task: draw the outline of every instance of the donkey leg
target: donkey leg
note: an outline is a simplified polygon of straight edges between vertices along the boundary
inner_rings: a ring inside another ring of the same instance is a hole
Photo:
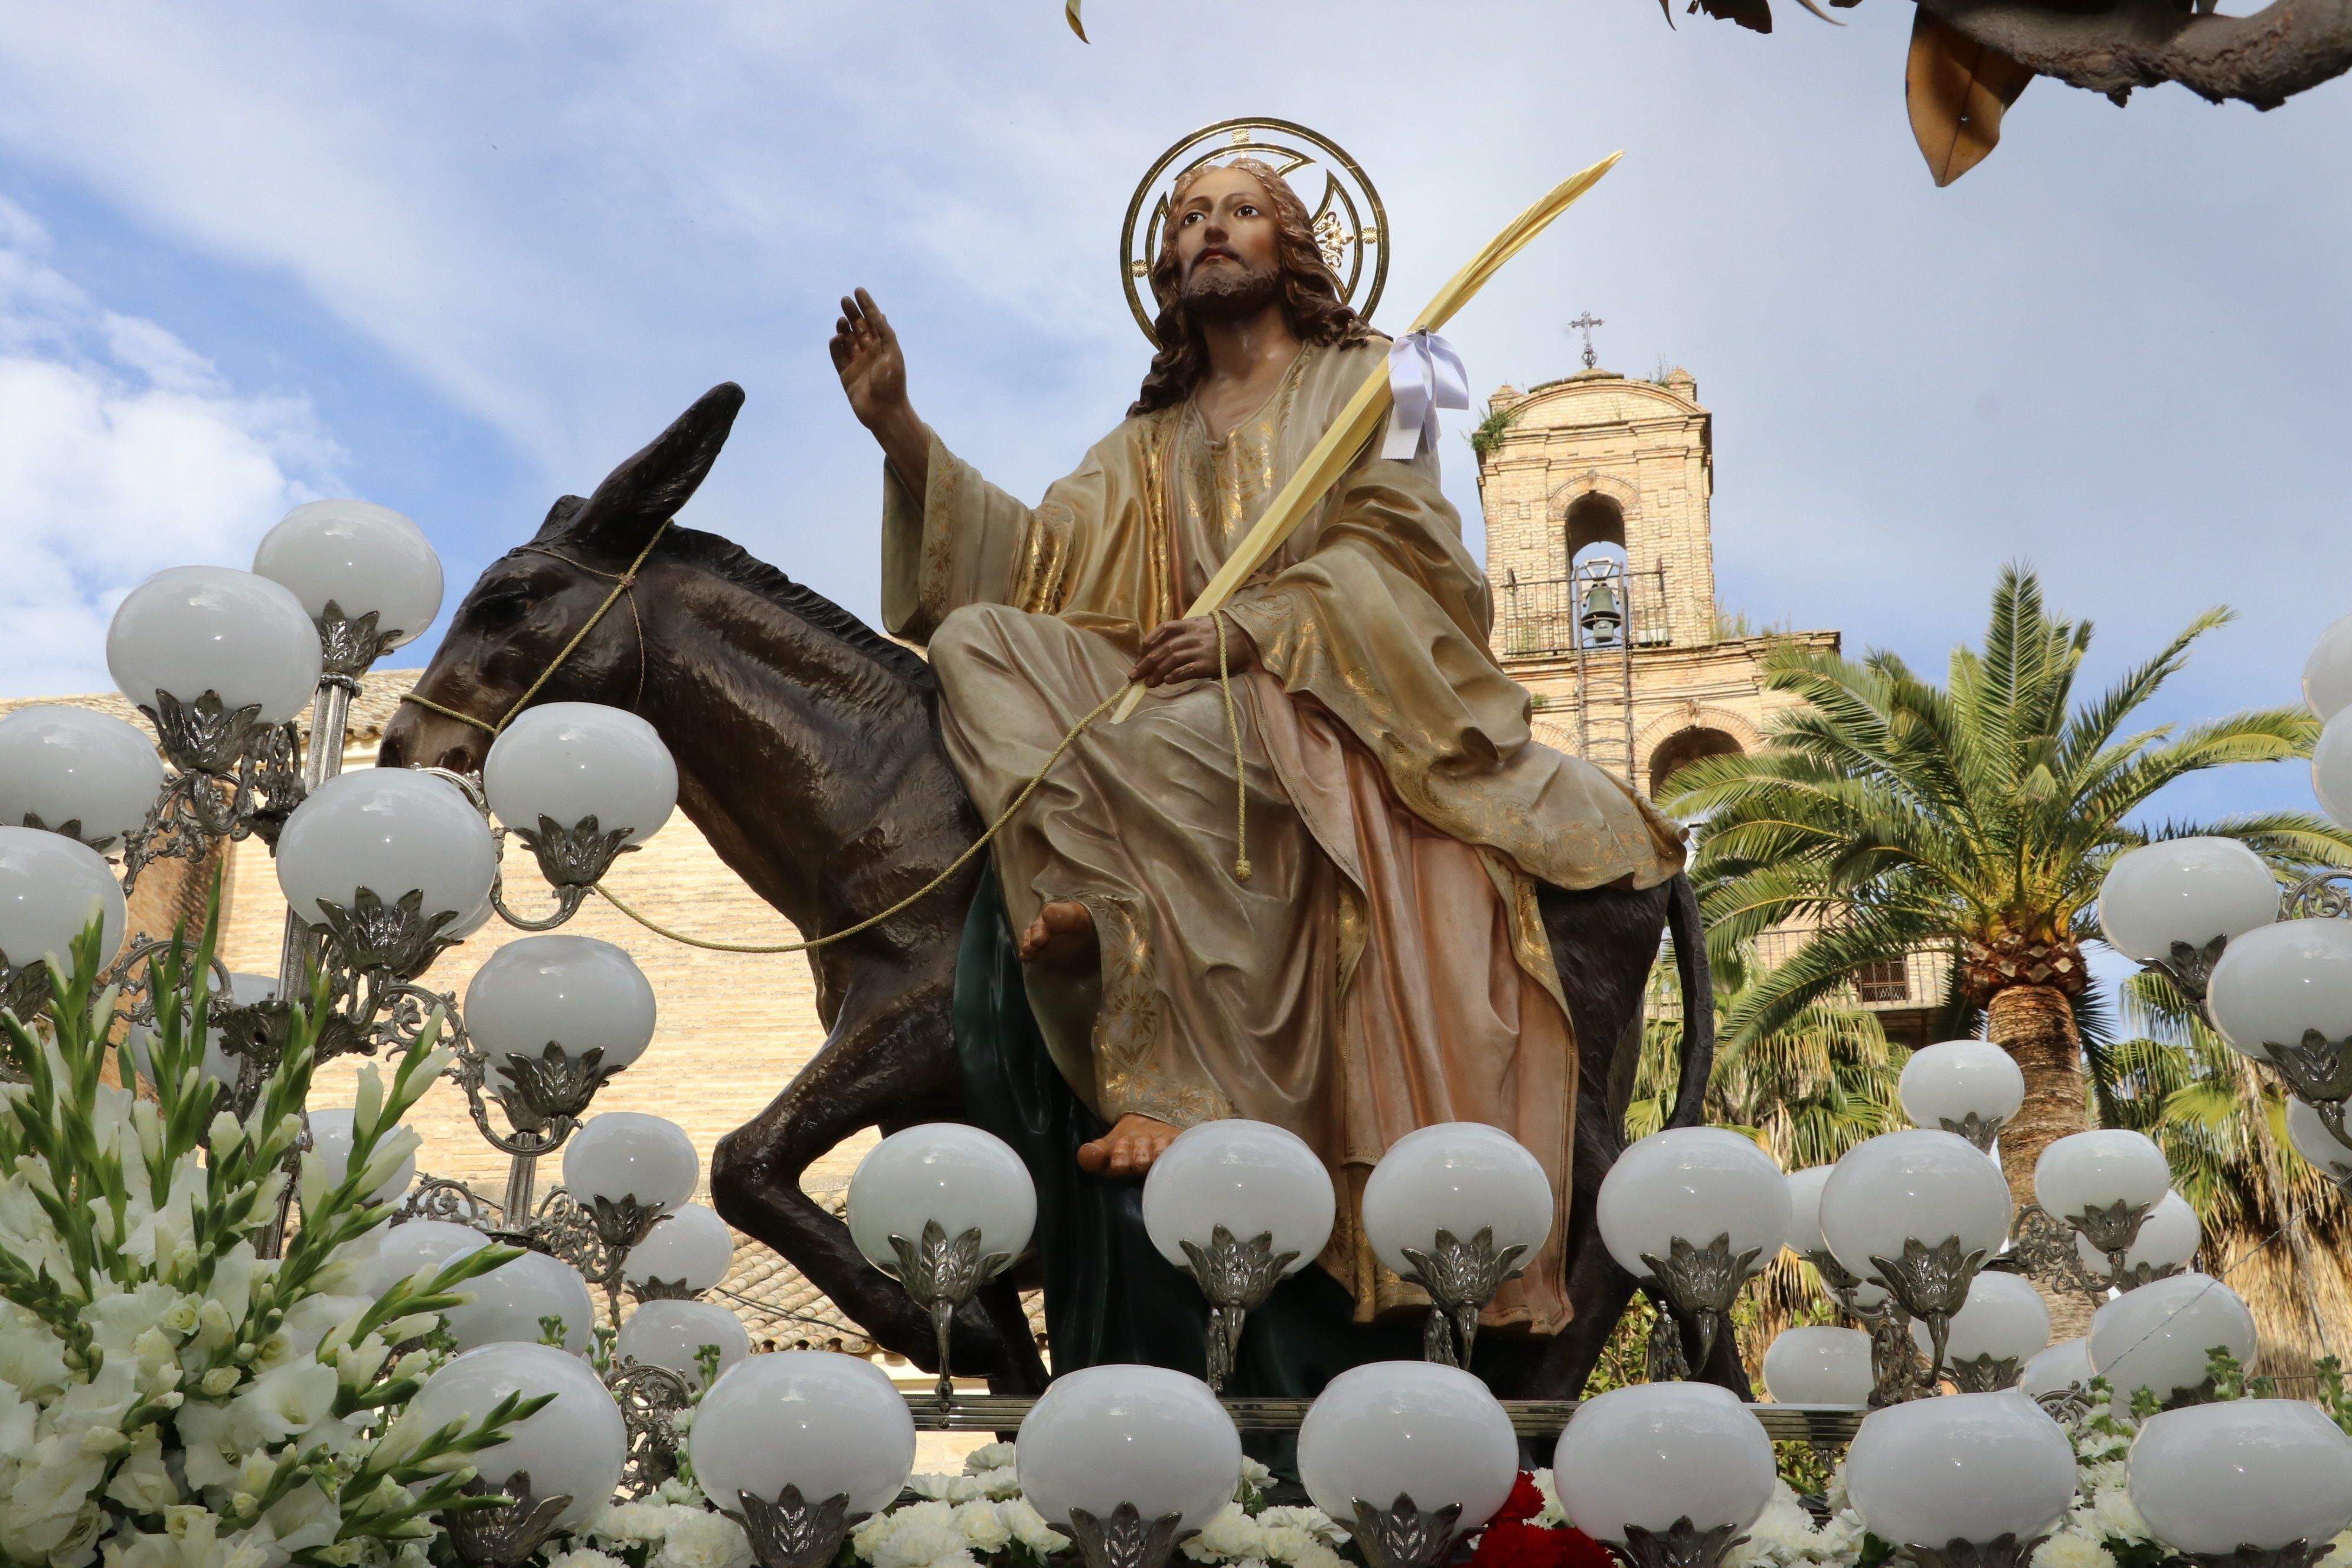
[[[1623,1147],[1622,1111],[1641,1044],[1642,1006],[1648,975],[1665,923],[1665,891],[1604,889],[1577,893],[1545,888],[1539,900],[1575,1035],[1578,1056],[1577,1108],[1569,1210],[1564,1218],[1571,1321],[1534,1365],[1524,1397],[1573,1398],[1591,1376],[1637,1287],[1633,1276],[1614,1262],[1598,1238],[1598,1189]]]
[[[864,1261],[844,1224],[804,1193],[799,1180],[811,1164],[857,1131],[917,1121],[924,1110],[951,1111],[954,1093],[953,1065],[944,1006],[918,1006],[864,1015],[845,1011],[826,1045],[756,1119],[722,1138],[711,1162],[713,1203],[729,1223],[777,1249],[883,1347],[929,1368],[937,1359],[930,1321],[898,1282]],[[956,1357],[996,1365],[1005,1359],[1004,1348],[988,1315],[975,1306],[958,1315]]]

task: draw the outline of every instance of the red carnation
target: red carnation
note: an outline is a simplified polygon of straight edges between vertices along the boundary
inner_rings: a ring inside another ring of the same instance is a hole
[[[1536,1526],[1519,1520],[1496,1520],[1482,1532],[1470,1560],[1471,1568],[1568,1568],[1566,1531]]]
[[[1531,1472],[1520,1471],[1517,1476],[1508,1498],[1492,1517],[1495,1522],[1530,1521],[1543,1510],[1545,1500]]]

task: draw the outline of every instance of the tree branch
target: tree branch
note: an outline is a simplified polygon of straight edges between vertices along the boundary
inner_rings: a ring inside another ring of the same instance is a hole
[[[2057,11],[2028,0],[1917,0],[1918,5],[1977,42],[1999,50],[2036,72],[2123,100],[2137,88],[2175,81],[2210,101],[2242,100],[2264,110],[2352,69],[2352,0],[2277,0],[2247,17],[2189,13],[2174,0],[2126,0],[2104,12]]]

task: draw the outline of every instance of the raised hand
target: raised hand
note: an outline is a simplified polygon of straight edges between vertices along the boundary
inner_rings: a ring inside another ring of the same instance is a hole
[[[841,313],[828,347],[853,411],[861,423],[878,433],[887,425],[910,416],[904,356],[894,331],[867,291],[861,288],[841,300]]]
[[[905,361],[894,331],[867,291],[861,288],[841,300],[841,313],[828,347],[854,415],[876,437],[900,479],[919,498],[926,492],[931,434],[914,411],[908,395]]]

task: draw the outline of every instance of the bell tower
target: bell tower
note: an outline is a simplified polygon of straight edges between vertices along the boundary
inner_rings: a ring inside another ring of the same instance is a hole
[[[1586,316],[1585,369],[1528,389],[1498,388],[1475,437],[1495,608],[1493,647],[1508,670],[1534,695],[1538,738],[1591,761],[1643,792],[1656,794],[1673,771],[1698,758],[1759,746],[1766,717],[1792,700],[1762,689],[1759,662],[1768,647],[1790,641],[1834,651],[1835,631],[1760,634],[1717,611],[1712,542],[1712,414],[1697,401],[1696,377],[1679,367],[1644,380],[1599,367]]]

